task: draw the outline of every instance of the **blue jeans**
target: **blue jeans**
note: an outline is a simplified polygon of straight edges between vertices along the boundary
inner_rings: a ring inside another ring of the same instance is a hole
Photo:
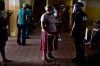
[[[28,23],[26,27],[26,37],[29,37],[30,31],[30,26],[32,26]]]
[[[22,25],[17,24],[18,31],[17,40],[18,44],[21,45],[19,44],[25,45],[26,41],[25,37],[26,33],[26,24]],[[22,33],[22,37],[21,36],[21,31]],[[21,37],[22,39],[22,43],[21,41]]]

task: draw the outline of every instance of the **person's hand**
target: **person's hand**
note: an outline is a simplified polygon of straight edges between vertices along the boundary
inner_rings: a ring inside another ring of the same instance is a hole
[[[7,16],[10,17],[14,11],[10,10],[5,11],[7,12]]]
[[[42,31],[45,31],[43,28]]]
[[[70,34],[70,37],[72,37],[72,31]]]
[[[73,32],[71,30],[70,35],[71,38],[73,36]]]
[[[53,35],[49,33],[48,33],[49,36]]]

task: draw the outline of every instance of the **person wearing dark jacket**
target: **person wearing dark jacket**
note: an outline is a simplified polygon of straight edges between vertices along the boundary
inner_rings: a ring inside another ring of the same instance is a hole
[[[72,36],[73,34],[74,40],[76,51],[76,56],[73,60],[73,62],[78,63],[82,63],[86,61],[85,56],[84,44],[83,40],[84,41],[85,34],[86,26],[87,18],[87,14],[86,13],[82,11],[82,7],[85,6],[80,2],[79,2],[75,4],[75,9],[73,15],[73,24],[71,34]]]

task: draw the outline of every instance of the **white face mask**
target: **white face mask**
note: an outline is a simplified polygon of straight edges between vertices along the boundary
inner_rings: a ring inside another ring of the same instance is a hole
[[[56,13],[55,11],[54,16],[57,17],[57,12]]]
[[[57,15],[57,11],[58,10],[54,9],[54,14],[53,14],[56,18],[58,14]]]

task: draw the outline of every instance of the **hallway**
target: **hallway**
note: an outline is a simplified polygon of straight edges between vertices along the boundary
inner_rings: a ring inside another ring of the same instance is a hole
[[[30,37],[31,38],[27,39],[26,46],[19,46],[16,41],[17,38],[15,37],[9,37],[8,42],[7,40],[6,51],[6,56],[11,59],[12,59],[12,62],[6,63],[0,62],[0,66],[55,66],[53,64],[55,63],[53,62],[48,62],[50,63],[41,60],[42,56],[42,51],[40,49],[40,28],[36,28],[33,33]],[[75,64],[71,62],[69,62],[69,59],[72,59],[75,55],[75,51],[74,44],[72,38],[70,38],[69,33],[62,33],[62,40],[63,41],[59,42],[59,49],[54,52],[54,53],[56,60],[57,64],[59,64],[59,66],[81,66],[76,64]],[[90,48],[86,45],[85,44],[86,56],[94,53],[95,50],[92,48]],[[89,64],[85,66],[93,66],[91,65],[96,66],[98,65],[92,65],[95,64],[94,62],[93,64]],[[1,59],[1,54],[0,57]]]

